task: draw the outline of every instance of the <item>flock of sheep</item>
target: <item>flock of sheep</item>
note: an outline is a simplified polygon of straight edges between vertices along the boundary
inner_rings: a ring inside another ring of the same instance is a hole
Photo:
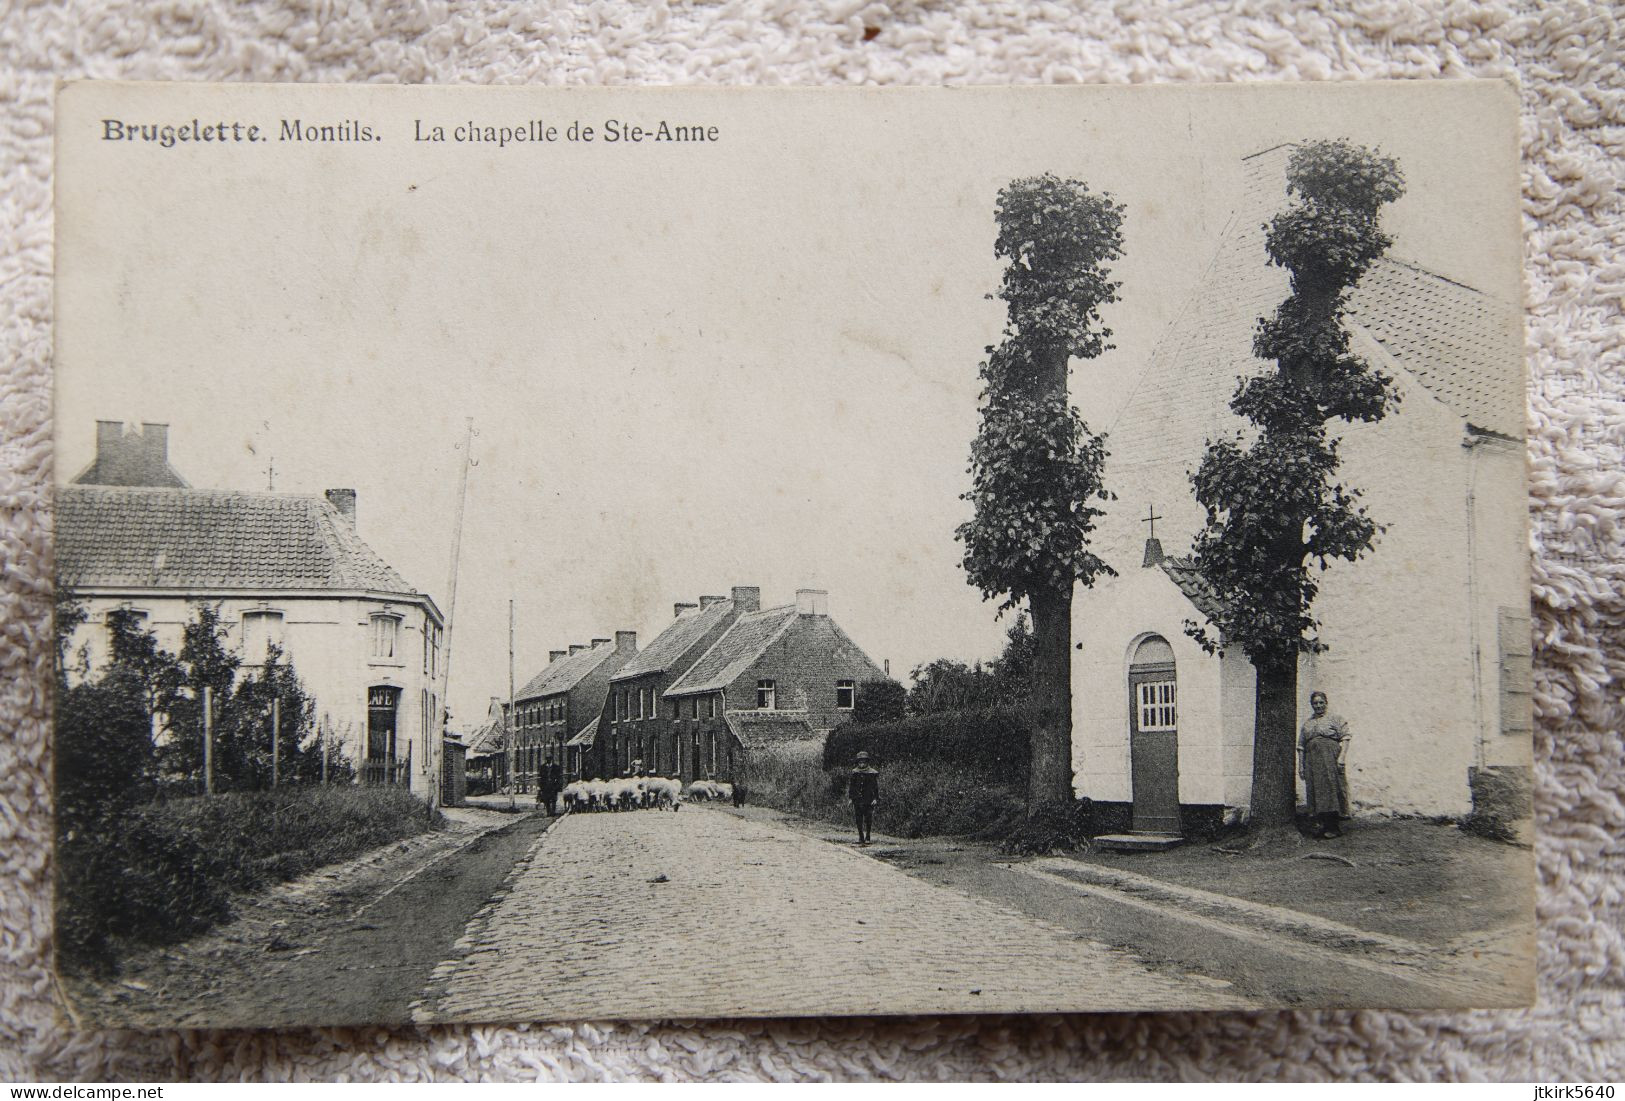
[[[690,802],[728,800],[734,797],[732,784],[697,779],[685,788],[679,779],[654,776],[595,780],[578,780],[566,785],[561,794],[566,812],[603,811],[620,811],[640,809],[668,809],[676,811],[685,800]]]

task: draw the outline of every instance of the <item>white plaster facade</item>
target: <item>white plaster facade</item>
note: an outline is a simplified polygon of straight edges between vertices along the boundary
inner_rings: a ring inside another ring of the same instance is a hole
[[[413,793],[429,799],[437,790],[442,747],[435,731],[440,699],[439,613],[429,603],[375,593],[323,594],[295,591],[254,593],[141,591],[131,587],[114,590],[82,589],[76,591],[88,618],[71,639],[72,653],[85,652],[92,670],[103,668],[108,656],[107,613],[123,607],[143,614],[160,647],[178,654],[185,625],[193,620],[200,603],[216,604],[226,636],[223,645],[245,660],[240,675],[251,672],[256,655],[244,654],[244,614],[281,613],[282,619],[279,642],[316,705],[316,716],[332,733],[333,743],[359,771],[367,753],[369,691],[376,687],[396,688],[396,760],[410,760],[405,776]],[[398,622],[394,657],[374,654],[375,615]],[[425,655],[425,630],[430,634],[429,652]]]
[[[1355,811],[1459,816],[1471,809],[1469,768],[1530,765],[1528,547],[1521,358],[1515,311],[1413,266],[1387,262],[1358,292],[1348,319],[1355,351],[1394,380],[1402,401],[1383,421],[1342,428],[1340,482],[1363,491],[1362,501],[1383,529],[1372,552],[1356,563],[1334,561],[1318,578],[1321,589],[1313,607],[1324,649],[1300,662],[1299,721],[1308,716],[1308,693],[1322,689],[1353,730],[1347,769]],[[1128,669],[1136,644],[1149,633],[1161,635],[1175,650],[1178,697],[1178,787],[1180,803],[1246,813],[1251,789],[1254,675],[1242,654],[1207,655],[1185,634],[1184,624],[1204,618],[1165,568],[1143,566],[1147,509],[1156,508],[1158,540],[1171,556],[1185,555],[1203,519],[1188,482],[1209,439],[1245,426],[1227,407],[1236,375],[1259,367],[1250,360],[1251,320],[1269,311],[1286,292],[1284,274],[1267,266],[1257,226],[1268,218],[1259,196],[1279,196],[1284,152],[1255,166],[1255,194],[1243,204],[1203,286],[1153,356],[1144,383],[1109,436],[1106,483],[1119,498],[1101,523],[1095,547],[1120,575],[1077,591],[1074,603],[1074,768],[1077,793],[1110,803],[1132,801]]]

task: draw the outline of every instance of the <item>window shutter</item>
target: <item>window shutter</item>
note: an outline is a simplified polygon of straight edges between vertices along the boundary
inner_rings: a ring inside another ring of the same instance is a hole
[[[1501,734],[1528,736],[1532,734],[1532,657],[1531,620],[1528,611],[1502,606],[1498,613],[1500,701]]]

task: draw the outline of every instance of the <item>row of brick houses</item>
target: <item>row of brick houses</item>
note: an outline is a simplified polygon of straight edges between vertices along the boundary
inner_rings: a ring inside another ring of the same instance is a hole
[[[759,588],[739,585],[726,596],[703,595],[697,603],[675,603],[673,619],[640,651],[632,631],[549,655],[551,661],[514,696],[516,787],[529,791],[542,767],[560,763],[565,779],[612,776],[639,770],[694,779],[740,780],[753,750],[817,750],[828,731],[850,717],[859,683],[884,677],[884,672],[831,618],[824,590],[800,589],[794,603],[762,609]],[[494,787],[501,787],[507,765],[502,733],[507,707],[494,699],[491,719],[475,736],[469,766]]]

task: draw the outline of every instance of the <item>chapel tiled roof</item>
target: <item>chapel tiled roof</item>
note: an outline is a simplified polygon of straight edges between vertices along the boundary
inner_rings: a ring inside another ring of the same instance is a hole
[[[614,643],[605,641],[549,663],[516,694],[516,700],[528,700],[567,691],[576,685],[616,652]]]
[[[670,696],[717,690],[729,684],[752,664],[799,616],[798,607],[793,604],[742,615],[663,695]]]
[[[1224,607],[1224,599],[1203,579],[1191,558],[1165,558],[1160,566],[1197,610],[1211,622],[1217,622]]]
[[[730,730],[746,749],[772,748],[795,744],[805,744],[816,740],[818,735],[804,712],[738,710],[726,712],[724,718]]]
[[[72,485],[58,488],[55,513],[58,576],[66,586],[209,589],[365,590],[405,595],[419,594],[357,535],[352,525],[322,496],[173,488]]]
[[[731,614],[734,606],[732,600],[720,600],[686,610],[678,616],[646,646],[611,677],[611,681],[620,681],[645,674],[664,671],[679,660],[714,628]]]
[[[1355,290],[1350,303],[1350,320],[1362,327],[1432,393],[1474,427],[1519,439],[1525,432],[1525,400],[1523,388],[1516,384],[1517,360],[1508,358],[1507,350],[1518,346],[1514,337],[1517,316],[1512,308],[1478,291],[1408,263],[1388,258],[1374,266]]]

